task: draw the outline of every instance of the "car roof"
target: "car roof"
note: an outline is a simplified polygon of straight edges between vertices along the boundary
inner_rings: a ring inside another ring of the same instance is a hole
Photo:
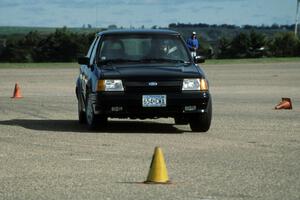
[[[172,35],[181,35],[178,32],[170,30],[164,29],[118,29],[114,30],[110,30],[104,31],[97,33],[97,36],[107,35],[111,35],[128,34],[155,34]]]

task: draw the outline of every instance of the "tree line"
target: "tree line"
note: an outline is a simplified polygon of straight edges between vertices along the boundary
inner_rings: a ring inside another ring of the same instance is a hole
[[[171,23],[170,25],[169,23],[169,28],[211,28],[216,28],[225,29],[223,28],[232,29],[241,29],[250,30],[254,29],[259,30],[278,30],[280,29],[292,31],[295,29],[295,24],[287,25],[280,25],[275,23],[269,26],[270,25],[251,25],[245,24],[247,25],[240,26],[229,24],[219,24],[221,25],[214,24],[198,23],[194,24],[188,23],[189,24],[183,23]]]
[[[72,32],[65,27],[45,35],[35,31],[30,32],[22,37],[12,37],[7,39],[6,43],[0,52],[0,62],[72,62],[76,61],[78,56],[86,54],[87,51],[91,43],[95,36],[95,33],[78,33]],[[241,32],[230,38],[222,37],[217,40],[212,45],[204,41],[199,42],[206,45],[201,45],[198,54],[216,58],[246,58],[269,57],[285,57],[300,56],[300,41],[297,36],[295,36],[293,32],[277,32],[273,37],[268,37],[262,33],[253,30],[249,32]],[[190,36],[182,35],[186,38]]]
[[[3,62],[72,62],[76,61],[78,56],[86,53],[89,47],[95,36],[95,33],[75,33],[70,31],[65,27],[61,29],[57,29],[54,33],[43,35],[36,31],[32,31],[20,38],[16,37],[12,37],[7,39],[5,46],[0,54],[0,61]]]
[[[299,37],[295,36],[293,32],[281,32],[276,34],[272,37],[267,37],[262,33],[252,31],[249,33],[244,33],[242,32],[237,35],[231,39],[223,37],[218,41],[218,47],[217,58],[246,58],[269,57],[293,57],[300,56],[300,42]]]

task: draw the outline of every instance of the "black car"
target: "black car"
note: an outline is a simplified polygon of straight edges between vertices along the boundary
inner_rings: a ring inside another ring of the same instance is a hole
[[[78,62],[80,65],[80,73],[76,85],[76,93],[78,101],[78,114],[80,123],[87,123],[88,127],[91,128],[106,126],[107,118],[123,118],[140,119],[166,117],[170,117],[174,118],[176,124],[190,124],[191,131],[202,132],[208,131],[210,127],[212,115],[212,101],[208,86],[208,82],[203,71],[196,63],[205,62],[201,57],[192,58],[190,53],[185,43],[180,34],[174,31],[166,30],[146,30],[122,30],[106,31],[98,33],[90,47],[86,56],[78,58]]]

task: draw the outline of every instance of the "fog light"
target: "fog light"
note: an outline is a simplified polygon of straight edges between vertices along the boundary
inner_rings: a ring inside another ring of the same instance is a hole
[[[111,111],[114,112],[118,112],[123,110],[123,107],[119,107],[115,106],[117,107],[111,107]]]
[[[185,106],[184,110],[187,111],[195,111],[197,107],[194,105],[190,106]]]

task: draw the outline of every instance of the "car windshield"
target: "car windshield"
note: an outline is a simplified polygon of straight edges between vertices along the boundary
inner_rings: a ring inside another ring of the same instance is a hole
[[[161,35],[157,34],[153,35],[141,34],[127,34],[125,35],[116,35],[104,36],[100,45],[99,59],[97,60],[102,64],[106,64],[119,63],[117,64],[128,63],[190,63],[190,59],[187,51],[182,40],[179,36],[175,35]]]

